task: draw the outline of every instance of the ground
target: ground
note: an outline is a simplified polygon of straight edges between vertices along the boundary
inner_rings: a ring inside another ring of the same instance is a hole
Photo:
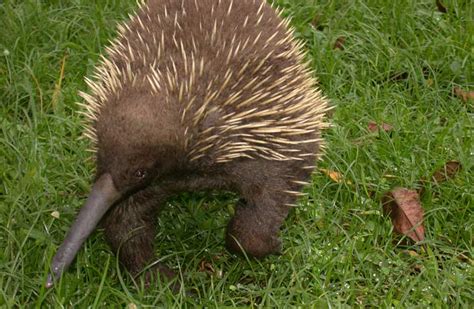
[[[183,289],[175,295],[165,286],[158,284],[146,289],[140,283],[136,285],[122,272],[99,231],[88,240],[70,269],[55,288],[47,291],[44,287],[50,261],[88,192],[93,168],[87,152],[88,141],[81,139],[81,116],[77,113],[78,90],[86,89],[82,78],[90,73],[108,39],[113,37],[116,23],[136,6],[132,1],[0,1],[0,120],[1,124],[0,249],[0,307],[47,306],[122,306],[173,305],[177,307],[200,305],[208,307],[239,306],[286,307],[290,306],[343,307],[472,307],[474,303],[473,235],[474,213],[473,169],[474,139],[473,103],[452,94],[453,87],[474,91],[474,44],[473,5],[468,1],[442,0],[446,13],[440,12],[434,0],[410,1],[350,1],[276,0],[275,4],[289,17],[298,37],[304,41],[308,59],[315,70],[323,91],[336,107],[331,116],[333,127],[326,132],[327,152],[307,190],[309,194],[290,215],[282,231],[284,250],[281,256],[273,256],[260,261],[232,256],[223,248],[224,227],[234,208],[235,196],[223,194],[187,194],[172,200],[161,218],[156,243],[163,262],[182,273]],[[389,219],[382,215],[381,196],[393,187],[417,188],[420,179],[430,179],[431,174],[449,160],[459,161],[463,168],[452,180],[439,184],[428,182],[421,200],[425,213],[426,240],[417,245],[395,235]],[[371,122],[391,124],[393,130],[370,133],[367,126]],[[344,180],[336,182],[322,172],[320,168],[340,173]],[[186,296],[185,290],[193,292],[194,296]]]

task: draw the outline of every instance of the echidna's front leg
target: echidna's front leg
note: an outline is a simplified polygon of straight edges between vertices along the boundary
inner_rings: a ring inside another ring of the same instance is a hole
[[[274,201],[270,200],[261,200],[257,205],[243,200],[237,205],[236,212],[234,216],[229,223],[226,236],[226,245],[229,250],[236,253],[243,253],[260,258],[270,254],[280,253],[281,249],[281,242],[278,235],[281,226],[288,212],[287,208],[278,207]]]
[[[105,235],[114,252],[118,255],[120,261],[134,277],[140,272],[155,258],[153,241],[156,233],[156,223],[158,211],[166,199],[166,195],[161,191],[156,188],[150,188],[135,194],[120,203],[108,212],[102,224],[105,229]],[[174,273],[162,264],[158,264],[152,271],[156,269],[163,275],[168,278],[174,277]],[[147,273],[147,281],[150,279]]]
[[[229,223],[227,230],[226,240],[226,244],[229,250],[233,252],[240,253],[244,250],[246,254],[259,258],[271,254],[280,253],[281,249],[281,242],[279,238],[279,230],[291,207],[287,204],[294,204],[298,197],[284,191],[291,190],[290,186],[286,188],[277,185],[273,187],[271,182],[265,185],[248,183],[247,188],[242,194],[243,200],[237,206],[235,214]]]

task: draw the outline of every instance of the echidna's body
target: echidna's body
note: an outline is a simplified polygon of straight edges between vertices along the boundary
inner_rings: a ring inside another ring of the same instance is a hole
[[[82,242],[105,212],[104,223],[107,239],[116,251],[120,247],[120,259],[132,273],[138,272],[153,259],[153,244],[155,215],[165,197],[183,190],[224,189],[237,191],[243,199],[228,227],[226,242],[232,251],[244,250],[250,255],[261,257],[279,250],[278,230],[308,177],[321,147],[320,131],[324,126],[323,115],[328,105],[316,88],[300,49],[287,25],[268,4],[261,0],[152,0],[141,5],[137,14],[119,28],[120,34],[107,50],[107,55],[98,66],[93,81],[88,80],[91,92],[82,94],[90,123],[87,134],[97,146],[97,179],[89,199],[53,263],[53,272],[57,275],[68,266]]]

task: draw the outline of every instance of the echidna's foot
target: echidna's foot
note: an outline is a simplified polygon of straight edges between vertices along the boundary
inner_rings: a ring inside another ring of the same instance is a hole
[[[176,277],[176,273],[168,267],[165,265],[161,263],[157,263],[157,264],[146,270],[145,271],[145,282],[148,284],[152,282],[154,280],[159,277],[166,280],[172,280]]]
[[[169,288],[175,293],[179,293],[180,285],[177,279],[177,276],[175,272],[165,265],[161,263],[158,263],[154,265],[135,275],[134,278],[137,279],[141,276],[143,276],[145,283],[145,287],[149,288],[154,285],[158,280],[166,284],[169,284]]]
[[[141,191],[122,201],[109,211],[105,216],[102,224],[105,230],[105,236],[112,249],[118,256],[121,263],[135,279],[143,274],[145,282],[148,286],[155,278],[171,279],[175,277],[174,273],[168,268],[162,264],[158,263],[148,268],[146,267],[155,259],[154,246],[154,240],[156,225],[156,215],[162,202],[165,198],[164,193],[153,188]]]
[[[279,254],[281,251],[281,242],[277,236],[265,234],[260,231],[243,231],[235,228],[234,222],[231,221],[228,228],[226,238],[226,246],[228,250],[234,253],[242,254],[244,253],[250,256],[261,258],[271,254]]]
[[[226,236],[226,245],[229,251],[236,253],[244,253],[254,257],[261,258],[271,254],[279,254],[281,251],[281,242],[278,236],[279,230],[281,223],[281,219],[272,219],[272,216],[268,216],[262,211],[257,211],[257,209],[249,207],[238,207],[235,215],[229,223]]]

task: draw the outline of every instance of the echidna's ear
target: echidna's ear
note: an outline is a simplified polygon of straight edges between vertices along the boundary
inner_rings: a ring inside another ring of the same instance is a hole
[[[67,269],[76,255],[83,243],[92,232],[102,217],[111,206],[119,199],[121,194],[116,189],[110,174],[106,173],[99,177],[95,183],[85,204],[80,211],[74,223],[70,229],[65,239],[55,255],[52,262],[51,268],[52,272],[49,276],[46,283],[46,287],[49,288],[53,286],[54,280],[60,277],[63,271]]]

